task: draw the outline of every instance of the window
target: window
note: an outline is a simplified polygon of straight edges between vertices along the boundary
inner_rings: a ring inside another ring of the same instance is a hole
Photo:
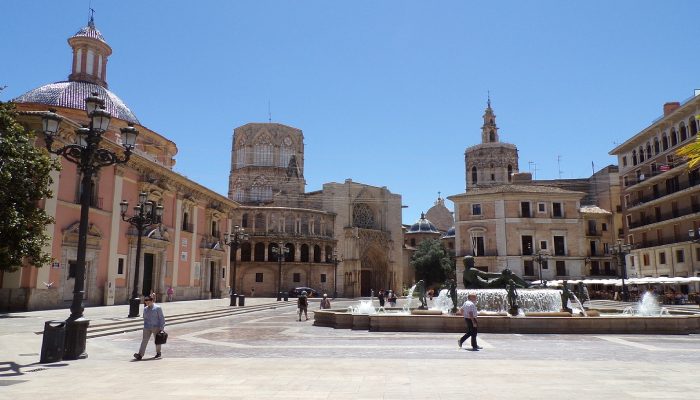
[[[695,249],[696,255],[696,261],[700,261],[700,247],[699,247]]]
[[[528,202],[522,202],[520,203],[521,207],[521,217],[526,218],[527,218],[531,217],[530,212],[530,203]]]
[[[254,146],[254,166],[273,166],[273,148],[272,144],[268,143],[259,143]]]
[[[648,266],[650,263],[650,258],[648,253],[644,253],[642,259],[643,257],[643,264],[644,266]]]
[[[300,273],[293,273],[293,282],[297,283],[301,282],[301,280]]]
[[[480,236],[472,236],[472,241],[474,256],[481,256],[485,255],[484,237]]]
[[[629,186],[629,181],[627,176],[624,176],[623,179],[623,184],[625,187]]]
[[[326,283],[327,281],[327,275],[325,274],[321,274],[320,277],[320,282],[322,283]]]
[[[676,262],[681,263],[682,263],[686,260],[683,259],[685,258],[683,249],[679,249],[677,250],[676,251]]]
[[[512,181],[512,177],[513,171],[512,165],[509,164],[507,168],[508,180],[508,182],[510,182]]]
[[[255,276],[255,282],[260,283],[264,282],[263,281],[263,273],[256,273]]]
[[[472,184],[477,184],[478,180],[477,168],[476,167],[472,167],[471,174],[472,180]]]
[[[669,146],[668,137],[665,132],[662,136],[662,148],[664,151],[668,149]]]
[[[235,164],[237,168],[239,168],[247,165],[246,160],[246,147],[241,147],[236,150],[235,154],[236,162]]]
[[[626,217],[627,227],[630,228],[632,227],[632,216],[630,215],[626,215]]]
[[[565,276],[567,275],[565,261],[561,260],[557,260],[556,263],[556,275],[559,276]]]
[[[659,264],[666,264],[666,253],[664,252],[660,252],[659,255]]]
[[[654,153],[655,155],[659,153],[660,151],[660,143],[658,139],[659,138],[654,138]]]
[[[554,236],[554,254],[557,256],[565,256],[566,254],[565,241],[565,237],[563,236]]]
[[[279,164],[277,165],[280,167],[288,167],[289,163],[291,159],[294,155],[294,151],[291,147],[285,145],[285,146],[281,147],[280,150]]]
[[[552,203],[552,213],[553,217],[563,217],[563,210],[562,203],[557,202],[553,202],[555,203]]]
[[[118,258],[117,275],[123,275],[124,273],[125,260],[122,256]]]
[[[533,253],[533,237],[529,235],[523,235],[521,238],[522,250],[522,254],[525,255],[532,255]]]
[[[601,226],[602,231],[607,231],[607,223],[602,223]]]
[[[472,204],[472,215],[481,215],[481,204]]]
[[[546,207],[545,203],[538,203],[538,211],[539,213],[543,213],[546,212]]]
[[[622,158],[622,163],[623,167],[626,167],[627,165],[627,158],[628,157],[624,156]]]
[[[226,275],[226,269],[224,268],[222,268],[222,277],[220,278],[224,279]]]
[[[671,131],[670,135],[671,139],[671,146],[676,146],[678,142],[678,137],[675,129],[674,127]]]
[[[491,179],[491,181],[495,181],[495,174],[491,173],[490,175]]]
[[[541,240],[540,243],[540,250],[547,250],[548,246],[547,245],[547,241],[545,240]]]

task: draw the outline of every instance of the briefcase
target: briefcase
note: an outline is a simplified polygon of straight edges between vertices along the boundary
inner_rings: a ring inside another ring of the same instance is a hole
[[[159,331],[155,336],[155,344],[158,345],[166,344],[168,336],[168,334],[164,331]]]

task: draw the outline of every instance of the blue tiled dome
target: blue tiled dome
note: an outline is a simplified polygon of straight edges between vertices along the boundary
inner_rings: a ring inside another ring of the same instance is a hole
[[[420,219],[410,227],[407,233],[440,233],[437,229],[430,221],[426,219],[423,212]]]
[[[443,237],[444,238],[454,237],[455,235],[455,228],[453,225],[452,227],[448,229],[448,230]]]
[[[65,81],[44,85],[30,91],[12,100],[17,103],[33,103],[44,104],[52,106],[71,108],[85,110],[85,98],[89,96],[93,93],[98,93],[99,97],[105,100],[105,109],[111,113],[113,117],[133,123],[140,124],[137,118],[125,103],[117,96],[107,89],[99,85],[87,82],[75,81]]]

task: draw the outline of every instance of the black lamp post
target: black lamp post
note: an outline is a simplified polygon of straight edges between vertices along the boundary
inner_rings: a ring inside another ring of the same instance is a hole
[[[547,262],[549,256],[548,252],[544,251],[545,250],[540,250],[535,254],[534,259],[538,264],[539,268],[539,275],[540,285],[542,286],[546,286],[546,284],[543,280],[542,269],[543,263]]]
[[[279,242],[277,247],[272,248],[272,252],[276,255],[278,263],[278,274],[277,297],[277,301],[281,301],[281,281],[282,261],[289,252],[289,248],[285,247],[283,242]]]
[[[334,288],[333,299],[337,298],[338,293],[337,292],[337,273],[338,263],[343,260],[338,258],[337,251],[338,250],[334,250],[333,254],[333,258],[332,260],[334,264]]]
[[[75,280],[72,303],[70,307],[71,313],[66,322],[66,330],[64,354],[63,359],[76,359],[86,357],[86,335],[89,321],[83,317],[84,306],[83,302],[86,266],[86,255],[89,214],[91,196],[92,178],[100,168],[116,164],[126,163],[129,159],[139,131],[131,126],[121,129],[124,151],[123,157],[119,157],[115,152],[99,147],[103,133],[108,129],[111,119],[111,114],[104,109],[104,101],[95,93],[85,99],[86,111],[90,121],[89,126],[76,129],[77,143],[69,144],[53,150],[52,145],[57,136],[62,118],[52,109],[43,115],[43,132],[45,136],[46,147],[50,153],[56,154],[77,165],[82,175],[80,201],[80,215]]]
[[[611,254],[618,256],[618,264],[620,267],[620,272],[622,287],[622,300],[626,302],[629,301],[629,294],[625,283],[626,275],[626,255],[629,254],[632,248],[632,245],[626,244],[621,240],[617,240],[616,244],[612,245],[610,249]]]
[[[249,234],[244,233],[244,229],[236,225],[231,233],[225,233],[224,238],[225,244],[231,246],[231,258],[233,262],[233,270],[231,275],[230,273],[230,306],[236,306],[237,298],[238,296],[236,292],[237,251],[241,243],[249,240]]]
[[[125,199],[120,204],[122,219],[136,228],[137,232],[137,238],[136,255],[133,288],[131,298],[129,301],[129,318],[135,317],[139,317],[139,308],[141,301],[138,291],[140,262],[142,242],[142,237],[145,231],[161,222],[164,209],[162,205],[156,205],[155,202],[147,200],[147,193],[141,192],[138,199],[138,203],[134,208],[134,215],[130,217],[125,216],[129,205]]]

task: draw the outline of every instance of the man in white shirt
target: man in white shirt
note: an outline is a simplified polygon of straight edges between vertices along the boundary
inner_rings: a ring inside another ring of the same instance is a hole
[[[467,327],[467,333],[457,340],[459,348],[462,348],[463,343],[469,338],[471,337],[471,346],[473,351],[477,351],[482,348],[477,345],[477,336],[478,326],[477,319],[476,294],[472,293],[469,293],[467,299],[461,308]]]

